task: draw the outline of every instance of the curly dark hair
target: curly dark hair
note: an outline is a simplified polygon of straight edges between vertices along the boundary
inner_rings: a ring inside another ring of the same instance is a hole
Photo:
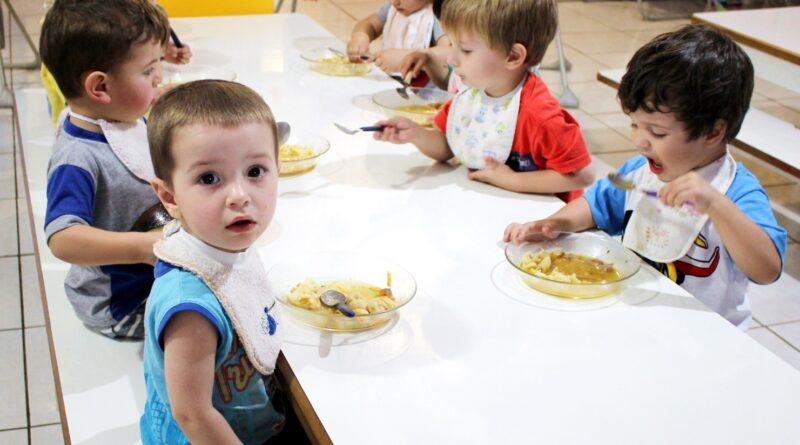
[[[725,141],[731,141],[739,131],[751,99],[754,83],[754,71],[752,63],[743,50],[728,37],[716,30],[702,25],[688,25],[675,31],[659,35],[637,51],[629,62],[618,91],[618,96],[625,114],[641,109],[649,113],[657,111],[674,113],[676,119],[685,124],[691,141],[712,131],[716,122],[720,119],[726,123]]]

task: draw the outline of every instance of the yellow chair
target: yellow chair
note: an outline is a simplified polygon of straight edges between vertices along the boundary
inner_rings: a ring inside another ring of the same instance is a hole
[[[273,14],[273,0],[158,0],[158,2],[166,11],[169,18],[186,17],[213,16],[239,15],[262,14]]]
[[[45,89],[50,107],[51,115],[50,115],[53,126],[56,126],[58,117],[66,106],[66,100],[61,92],[52,75],[43,63],[41,66],[41,76],[43,85]]]

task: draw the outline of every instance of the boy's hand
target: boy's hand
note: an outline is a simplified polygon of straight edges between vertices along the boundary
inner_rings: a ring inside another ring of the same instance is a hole
[[[362,56],[368,56],[369,52],[370,39],[365,33],[357,32],[352,35],[350,40],[347,45],[347,53],[351,62],[363,62]]]
[[[545,219],[522,224],[516,223],[512,223],[505,229],[503,237],[503,242],[510,242],[514,244],[520,244],[527,241],[540,241],[546,239],[555,239],[564,226],[563,222],[557,219]]]
[[[374,139],[399,144],[413,142],[420,134],[424,130],[421,126],[407,118],[401,117],[396,117],[391,119],[377,122],[376,125],[381,125],[385,127],[382,131],[374,133]]]
[[[429,62],[429,55],[424,51],[418,50],[410,53],[403,57],[400,62],[400,68],[399,70],[403,79],[406,79],[410,73],[412,79],[417,77],[422,70],[424,70]]]
[[[174,43],[170,42],[166,51],[164,55],[164,60],[170,63],[179,64],[185,64],[189,62],[192,56],[191,48],[187,45],[182,45],[184,47],[178,48]]]
[[[401,68],[401,62],[407,53],[408,55],[408,50],[404,49],[399,49],[392,48],[380,50],[373,56],[373,61],[378,68],[388,73],[399,72]]]
[[[725,196],[715,189],[703,178],[697,173],[692,171],[685,174],[670,182],[659,191],[659,198],[663,205],[674,207],[680,207],[690,202],[695,212],[706,214],[709,210],[719,199],[725,199]]]
[[[484,158],[485,164],[484,169],[469,172],[468,175],[469,179],[470,179],[494,185],[499,186],[502,178],[515,172],[507,165],[498,161],[491,157],[488,156]]]
[[[140,234],[143,236],[142,253],[143,258],[142,263],[149,264],[154,266],[156,262],[156,258],[153,251],[155,243],[159,240],[163,238],[163,234],[162,230],[156,230]]]

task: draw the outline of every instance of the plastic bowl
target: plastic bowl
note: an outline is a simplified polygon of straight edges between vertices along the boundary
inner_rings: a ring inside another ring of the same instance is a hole
[[[334,76],[361,76],[370,72],[371,68],[371,63],[361,62],[363,63],[353,63],[343,59],[337,54],[324,47],[318,47],[305,50],[299,56],[310,64],[311,69],[322,74]]]
[[[165,63],[163,65],[161,87],[172,86],[192,81],[207,79],[214,79],[232,81],[236,79],[236,74],[233,70],[226,68],[207,65],[189,63],[185,65],[180,65]]]
[[[403,97],[394,89],[382,91],[377,93],[372,96],[373,102],[378,105],[389,118],[396,116],[401,116],[410,119],[420,125],[425,126],[432,126],[431,118],[437,114],[442,105],[452,97],[452,94],[445,91],[434,88],[427,88],[407,87],[408,99]]]
[[[411,274],[397,264],[377,256],[338,252],[312,253],[304,255],[297,255],[283,260],[270,269],[267,276],[277,292],[277,299],[281,304],[283,312],[301,322],[323,330],[338,331],[358,331],[373,328],[385,323],[394,317],[399,309],[411,301],[416,292],[416,283]],[[381,287],[386,287],[387,273],[391,273],[392,280],[391,289],[397,303],[395,307],[384,312],[360,315],[350,318],[340,314],[332,314],[317,312],[292,305],[288,302],[287,295],[299,283],[311,277],[319,282],[334,281],[354,281],[366,283]]]
[[[290,137],[286,144],[282,145],[279,151],[279,157],[282,163],[278,176],[291,176],[305,173],[314,169],[320,157],[329,150],[330,145],[327,139],[320,137],[307,138],[299,137]],[[310,149],[310,153],[301,157],[291,156],[287,152],[288,146],[300,147]]]
[[[555,239],[518,245],[508,244],[505,250],[505,256],[523,282],[532,288],[545,293],[561,297],[576,299],[584,299],[601,297],[620,292],[625,282],[639,271],[641,264],[639,257],[618,242],[602,232],[591,232],[573,233],[563,232]],[[581,283],[568,283],[534,275],[524,270],[520,266],[524,255],[528,252],[535,253],[541,250],[549,250],[559,248],[566,252],[579,254],[613,264],[620,276],[618,280],[611,282],[593,284]]]

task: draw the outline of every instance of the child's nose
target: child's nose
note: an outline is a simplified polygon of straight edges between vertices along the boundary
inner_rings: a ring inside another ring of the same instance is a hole
[[[451,48],[448,52],[447,54],[446,61],[447,63],[454,66],[454,67],[459,65],[457,58],[457,55],[455,50]]]
[[[649,141],[642,131],[638,131],[634,129],[632,130],[631,139],[635,146],[639,149],[645,149],[649,148]]]
[[[250,197],[245,188],[243,181],[233,181],[230,186],[227,199],[227,203],[229,207],[242,207],[247,205],[250,201]]]

